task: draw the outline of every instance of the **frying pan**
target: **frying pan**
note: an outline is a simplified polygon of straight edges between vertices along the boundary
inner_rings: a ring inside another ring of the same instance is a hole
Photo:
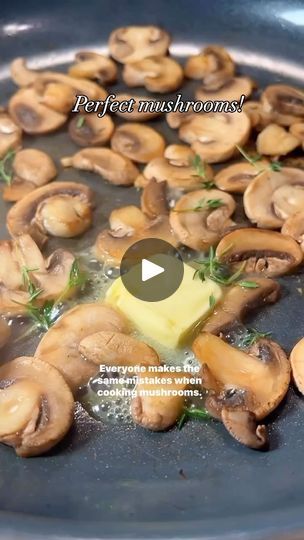
[[[287,398],[271,419],[270,433],[271,447],[269,453],[259,453],[237,445],[220,424],[188,422],[181,431],[173,430],[163,433],[153,433],[134,427],[102,424],[90,419],[79,406],[76,413],[76,423],[70,435],[52,452],[46,456],[25,460],[16,457],[11,448],[0,446],[0,539],[127,538],[282,539],[304,538],[304,402],[291,388]],[[304,78],[303,51],[304,2],[300,0],[277,1],[253,0],[136,0],[36,1],[2,0],[0,15],[1,57],[1,101],[5,102],[14,87],[8,79],[8,64],[15,56],[27,56],[33,66],[59,68],[72,59],[76,49],[105,46],[109,33],[113,28],[129,24],[161,24],[174,35],[173,53],[179,56],[190,54],[203,44],[219,43],[229,48],[243,71],[254,77],[263,85],[270,82],[287,81],[301,86]],[[273,337],[289,352],[293,344],[304,335],[303,300],[297,291],[303,281],[301,274],[284,279],[282,299],[279,303],[251,317],[249,324],[262,330],[273,332]],[[106,217],[115,205],[139,200],[135,190],[110,187],[94,174],[60,171],[60,179],[82,179],[95,189],[97,207],[93,232],[85,241],[90,243],[99,228],[106,224]],[[55,135],[28,139],[26,145],[47,149],[56,160],[77,150],[63,131]],[[3,362],[18,354],[30,354],[32,345],[17,350],[9,349],[2,353]],[[166,131],[163,120],[155,120],[155,127],[162,130],[170,143],[176,135]],[[2,238],[7,236],[4,223],[7,208],[1,203]],[[74,240],[75,248],[80,240]]]

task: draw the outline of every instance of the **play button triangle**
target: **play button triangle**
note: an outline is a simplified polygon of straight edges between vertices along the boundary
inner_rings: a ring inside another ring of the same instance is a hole
[[[141,271],[142,281],[144,282],[155,277],[160,274],[164,272],[165,270],[164,268],[152,262],[147,259],[142,259],[142,264]]]

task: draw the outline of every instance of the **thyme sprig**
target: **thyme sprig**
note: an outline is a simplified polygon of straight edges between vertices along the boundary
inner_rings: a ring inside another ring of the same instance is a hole
[[[13,150],[9,150],[2,160],[0,160],[0,179],[5,182],[8,186],[10,186],[13,178],[12,163],[12,161],[15,156],[15,151]]]
[[[205,408],[185,407],[184,408],[182,414],[178,421],[177,426],[179,430],[182,429],[183,425],[190,419],[204,421],[212,419],[212,417]]]
[[[267,338],[271,337],[272,333],[270,332],[261,332],[253,328],[247,328],[246,331],[239,341],[239,347],[242,348],[246,349],[253,345],[258,340],[263,338]]]
[[[195,207],[183,209],[173,209],[173,211],[177,213],[198,212],[207,209],[215,209],[220,207],[224,205],[224,202],[220,199],[207,199],[203,198],[198,201],[198,203]]]
[[[206,170],[206,165],[205,163],[197,153],[190,161],[190,165],[195,169],[196,173],[196,175],[202,178],[203,179],[202,183],[202,187],[207,190],[213,189],[216,186],[213,180],[209,179],[208,178]]]
[[[240,146],[236,144],[236,147],[240,153],[244,158],[247,161],[258,170],[260,174],[266,170],[268,170],[264,168],[260,168],[257,164],[263,157],[262,155],[258,154],[251,156]],[[270,162],[268,169],[272,171],[277,172],[281,171],[283,164],[279,161],[275,160]]]

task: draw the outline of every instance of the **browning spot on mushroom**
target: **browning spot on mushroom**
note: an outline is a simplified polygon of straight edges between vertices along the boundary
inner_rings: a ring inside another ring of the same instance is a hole
[[[85,148],[72,156],[62,158],[61,162],[64,167],[73,167],[77,169],[95,172],[111,183],[117,185],[132,185],[139,173],[139,171],[135,165],[127,157],[107,148]]]
[[[35,456],[45,453],[57,444],[67,433],[73,421],[74,401],[69,388],[58,371],[51,366],[42,362],[38,362],[31,357],[21,357],[0,367],[0,441],[14,448],[18,456],[25,457]]]
[[[62,375],[68,384],[74,394],[78,392],[79,387],[87,383],[90,378],[98,373],[98,366],[83,357],[79,348],[79,345],[84,338],[101,331],[128,333],[128,325],[123,316],[110,307],[102,304],[91,304],[81,304],[64,313],[60,318],[48,331],[43,337],[39,344],[35,353],[35,359],[54,366]]]
[[[259,160],[254,165],[248,162],[242,162],[234,163],[220,170],[214,177],[214,181],[218,189],[219,189],[233,193],[244,193],[250,182],[268,166],[268,162],[265,160]]]
[[[139,112],[139,101],[157,101],[149,96],[136,95],[127,93],[120,93],[116,95],[116,100],[120,102],[124,101],[128,101],[132,99],[135,101],[133,107],[133,111],[128,113],[127,116],[128,121],[133,121],[137,122],[149,120],[153,118],[157,117],[162,113],[158,112],[148,112],[143,111]],[[118,111],[115,114],[126,120],[126,113]]]
[[[167,185],[165,181],[159,182],[152,178],[148,183],[146,187],[143,191],[141,197],[141,207],[144,214],[150,219],[156,219],[160,215],[165,215],[169,213],[167,201]]]
[[[9,211],[7,215],[7,227],[11,235],[14,237],[24,233],[29,233],[39,243],[44,243],[47,239],[47,235],[71,238],[82,233],[90,227],[92,220],[92,192],[90,188],[83,184],[71,182],[57,182],[39,188],[28,194],[15,204]]]
[[[71,138],[76,144],[83,147],[98,146],[103,146],[109,141],[114,131],[114,123],[112,119],[108,114],[101,117],[94,113],[83,115],[78,115],[73,117],[69,124],[68,130]]]
[[[221,417],[224,425],[232,437],[242,444],[250,448],[259,450],[264,449],[268,446],[268,439],[267,430],[265,425],[257,425],[255,414],[249,411],[237,409],[231,409],[223,407]]]
[[[213,189],[211,190],[205,190],[193,191],[182,196],[177,202],[174,208],[170,213],[170,224],[175,234],[181,243],[195,250],[205,250],[217,243],[226,229],[230,227],[233,223],[230,217],[234,212],[236,205],[234,199],[229,194]],[[215,209],[212,204],[212,201],[216,201]]]
[[[233,76],[235,72],[235,66],[233,61],[228,52],[223,47],[216,45],[210,45],[202,50],[199,54],[191,56],[187,61],[185,65],[185,74],[187,78],[201,80],[207,85],[212,85],[218,88]]]
[[[23,149],[16,154],[12,162],[12,179],[9,185],[6,185],[3,190],[3,199],[9,201],[18,201],[27,194],[49,182],[56,176],[57,170],[54,162],[50,156],[41,150],[33,149]]]
[[[291,352],[290,357],[291,366],[293,379],[300,393],[304,395],[304,338],[302,338],[294,347]]]
[[[220,242],[217,247],[216,254],[221,261],[231,265],[237,269],[241,267],[245,273],[259,273],[271,277],[283,275],[293,270],[302,263],[303,255],[300,247],[294,239],[277,232],[258,229],[247,229],[236,230],[226,235]]]
[[[21,148],[22,142],[22,131],[18,124],[15,122],[13,120],[6,111],[0,108],[0,160],[11,150],[17,150]]]
[[[214,84],[204,84],[197,89],[195,93],[196,100],[207,101],[211,100],[214,101],[239,101],[242,95],[246,97],[250,96],[252,92],[253,88],[253,82],[250,78],[246,77],[232,77],[221,85],[220,87],[214,86]]]
[[[109,48],[111,56],[116,60],[124,64],[134,63],[151,56],[161,56],[166,55],[170,42],[170,38],[168,33],[160,28],[159,27],[150,25],[151,26],[130,26],[118,28],[111,33],[109,39]]]
[[[304,115],[304,92],[291,86],[280,84],[275,84],[267,87],[262,94],[261,99],[262,106],[265,112],[272,115],[273,121],[278,124],[288,126],[303,119]]]
[[[257,138],[257,150],[259,154],[274,156],[279,156],[288,154],[301,144],[300,143],[299,139],[287,131],[281,126],[274,124],[268,124],[259,134]]]
[[[304,252],[304,209],[292,215],[285,221],[281,230],[282,234],[291,236],[295,240],[299,243],[303,252]]]
[[[110,84],[116,81],[118,72],[117,67],[114,61],[107,57],[98,53],[90,51],[80,51],[75,56],[75,63],[69,68],[68,73],[71,77],[96,80],[99,84]]]
[[[182,124],[179,130],[179,137],[184,141],[191,145],[191,147],[201,158],[209,163],[215,163],[227,160],[235,154],[237,145],[243,146],[249,138],[251,125],[248,117],[244,112],[238,113],[219,113],[197,114]]]
[[[284,167],[278,172],[267,170],[259,175],[250,183],[245,192],[243,201],[245,212],[248,218],[259,227],[270,228],[280,228],[288,217],[303,209],[304,195],[304,172],[299,169],[288,167]]]
[[[117,127],[111,140],[111,146],[113,150],[136,162],[142,163],[146,163],[153,159],[163,155],[165,148],[165,142],[163,137],[153,128],[137,123],[125,123],[118,127]]]
[[[5,319],[1,318],[0,319],[0,348],[1,348],[8,342],[11,335],[11,328],[8,324]]]
[[[156,56],[125,65],[122,74],[123,79],[126,85],[130,87],[138,87],[142,86],[151,92],[160,93],[166,93],[175,91],[181,86],[183,79],[183,71],[181,66],[174,60],[168,57],[156,57]]]

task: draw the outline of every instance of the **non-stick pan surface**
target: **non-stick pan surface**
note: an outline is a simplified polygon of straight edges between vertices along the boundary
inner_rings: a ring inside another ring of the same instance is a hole
[[[91,420],[79,407],[75,429],[59,448],[48,456],[25,460],[16,457],[12,449],[0,446],[0,538],[117,538],[218,538],[233,539],[304,538],[304,402],[291,388],[286,401],[271,420],[271,448],[269,453],[255,452],[238,445],[219,424],[188,423],[181,431],[173,430],[166,433],[153,433],[136,428],[105,425]],[[276,1],[254,0],[144,0],[28,1],[3,0],[0,8],[1,64],[1,102],[5,102],[14,87],[8,80],[7,63],[18,55],[34,59],[34,66],[60,66],[72,59],[75,49],[104,46],[110,31],[116,27],[129,24],[161,24],[173,34],[176,55],[190,54],[197,47],[207,43],[221,43],[232,51],[242,70],[256,78],[260,84],[287,80],[304,85],[303,50],[304,2],[300,0]],[[299,275],[284,279],[282,301],[251,318],[250,324],[266,331],[272,331],[274,337],[289,352],[293,344],[304,335],[303,297],[297,291],[303,284],[303,278]],[[60,179],[83,179],[91,185],[97,194],[96,199],[95,225],[90,242],[103,225],[110,210],[119,200],[124,203],[139,200],[135,190],[110,187],[95,175],[69,170],[59,174]],[[63,132],[55,135],[28,139],[26,145],[47,149],[57,161],[77,149]],[[156,120],[155,127],[164,131],[168,141],[176,140],[165,128],[163,120]],[[4,224],[6,209],[1,202],[0,215],[3,237],[7,235]],[[2,360],[12,358],[16,351],[5,350]]]

